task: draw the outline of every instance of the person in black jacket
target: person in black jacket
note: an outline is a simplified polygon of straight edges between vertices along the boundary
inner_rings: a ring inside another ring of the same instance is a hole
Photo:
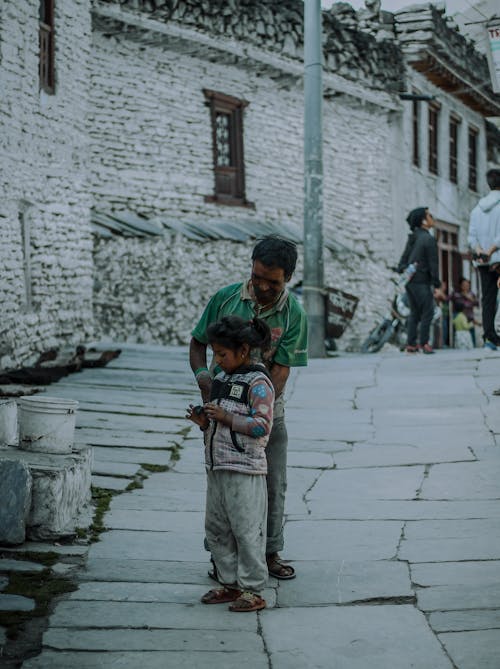
[[[420,349],[426,354],[435,353],[429,341],[430,328],[434,312],[434,298],[439,296],[440,282],[437,243],[429,231],[435,224],[435,220],[426,207],[421,207],[411,211],[407,218],[411,231],[404,251],[398,266],[398,270],[403,273],[411,263],[415,266],[415,271],[406,285],[406,289],[410,308],[410,315],[408,319],[408,338],[406,352],[415,354],[419,349],[417,345],[417,331],[419,331],[419,339]]]

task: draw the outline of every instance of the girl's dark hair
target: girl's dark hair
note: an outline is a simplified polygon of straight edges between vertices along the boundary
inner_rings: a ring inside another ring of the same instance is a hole
[[[223,316],[219,321],[209,325],[207,329],[208,344],[216,343],[232,350],[236,350],[246,343],[252,348],[259,348],[264,351],[270,348],[271,340],[271,332],[269,327],[265,321],[256,317],[252,320],[248,321],[236,315]]]

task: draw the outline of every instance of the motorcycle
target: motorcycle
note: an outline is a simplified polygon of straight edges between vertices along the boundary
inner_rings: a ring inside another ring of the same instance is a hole
[[[381,350],[386,343],[391,343],[397,346],[401,350],[405,349],[407,342],[407,320],[410,313],[410,308],[405,287],[408,278],[404,275],[396,281],[396,293],[393,299],[389,301],[390,307],[380,323],[374,327],[361,346],[361,353],[375,353]],[[441,309],[435,304],[432,326],[441,318]]]

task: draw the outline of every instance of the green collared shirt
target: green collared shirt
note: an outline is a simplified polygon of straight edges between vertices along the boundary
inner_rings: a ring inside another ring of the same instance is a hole
[[[208,326],[226,315],[237,315],[245,319],[250,320],[257,316],[266,321],[271,330],[271,350],[267,353],[265,362],[271,366],[274,362],[283,366],[291,367],[307,365],[307,317],[303,309],[294,296],[285,289],[277,301],[267,309],[261,311],[249,292],[247,283],[243,282],[224,287],[211,297],[198,323],[191,333],[194,339],[204,344],[208,343],[206,332]]]

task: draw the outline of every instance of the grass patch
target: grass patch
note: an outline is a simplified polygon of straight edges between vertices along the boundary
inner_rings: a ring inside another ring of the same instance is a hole
[[[91,491],[93,501],[95,505],[95,512],[93,521],[89,528],[89,539],[91,543],[97,542],[99,539],[99,534],[106,530],[103,524],[103,519],[106,512],[109,508],[112,497],[118,492],[92,486]]]
[[[33,551],[17,552],[17,549],[15,553],[8,551],[0,551],[0,558],[16,560],[17,561],[28,561],[38,563],[48,567],[52,566],[59,561],[60,555],[54,551],[40,552],[42,551]]]
[[[180,454],[183,447],[184,446],[182,446],[176,442],[174,442],[172,447],[169,448],[169,449],[171,453],[171,458],[170,458],[172,462],[176,462],[180,460]]]
[[[135,480],[130,483],[127,486],[125,490],[127,491],[131,491],[137,489],[141,489],[144,487],[142,482],[137,480]]]
[[[141,468],[148,472],[155,473],[165,472],[169,470],[169,466],[167,465],[163,465],[144,463],[140,463]]]
[[[23,624],[34,617],[48,616],[51,601],[56,596],[76,590],[77,585],[65,577],[55,576],[48,567],[37,573],[25,573],[9,572],[9,585],[2,591],[6,594],[15,594],[35,600],[35,609],[31,611],[0,612],[0,625],[6,627],[8,639],[16,639],[21,630]]]

